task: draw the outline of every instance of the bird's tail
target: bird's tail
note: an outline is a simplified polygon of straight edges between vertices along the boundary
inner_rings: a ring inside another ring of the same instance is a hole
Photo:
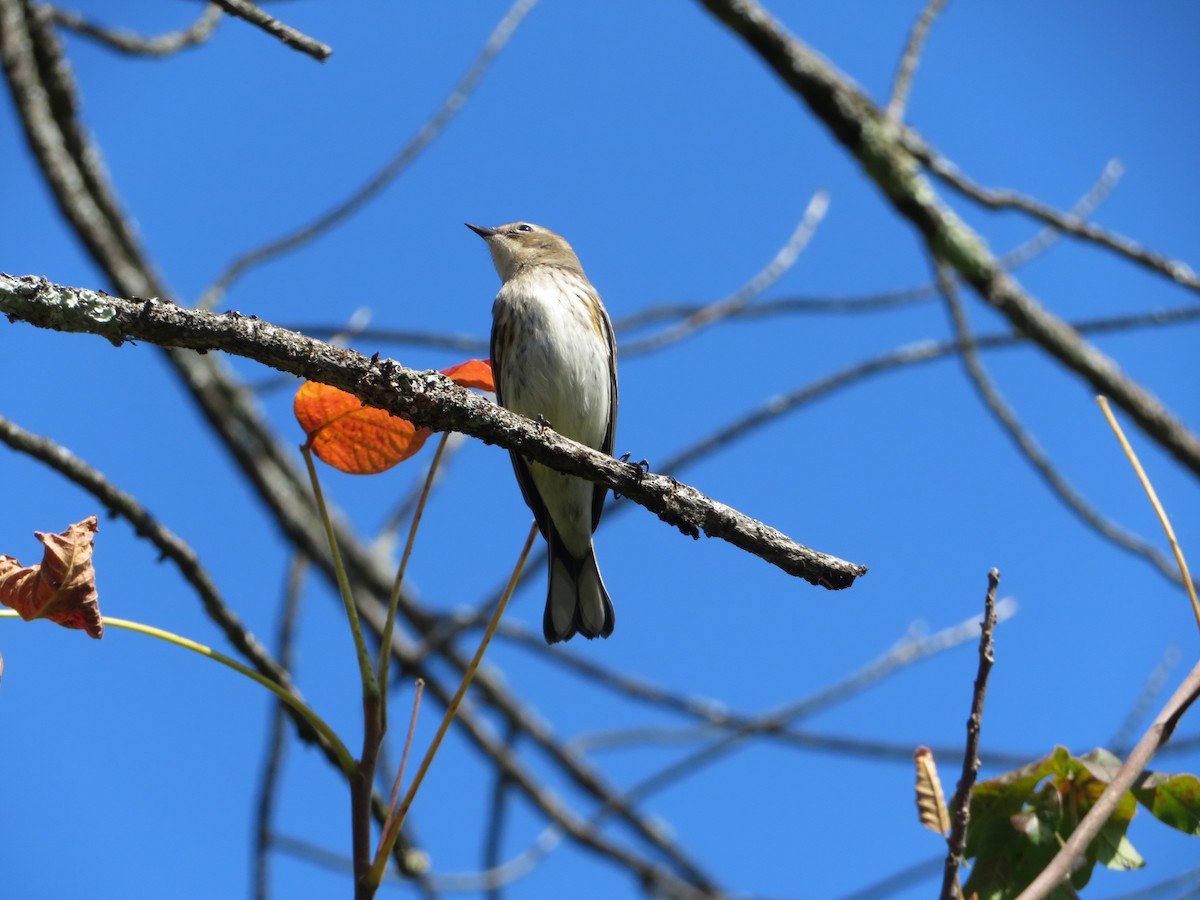
[[[545,640],[550,644],[570,639],[577,632],[590,639],[597,637],[610,637],[615,621],[613,606],[598,569],[593,548],[589,546],[586,555],[581,559],[576,559],[564,546],[552,528],[549,540],[549,584],[543,624]]]

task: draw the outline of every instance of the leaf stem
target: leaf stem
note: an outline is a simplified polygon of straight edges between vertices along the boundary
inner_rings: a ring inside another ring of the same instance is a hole
[[[378,670],[378,679],[381,691],[385,699],[383,706],[384,722],[386,731],[386,698],[389,665],[392,653],[390,652],[402,585],[424,509],[448,440],[450,432],[443,432],[427,474],[423,488],[415,509],[407,540],[392,588],[387,614],[380,642],[381,649]]]
[[[1161,503],[1154,488],[1110,407],[1107,397],[1099,395],[1096,400],[1137,475],[1159,519],[1178,564],[1184,585],[1189,597],[1198,627],[1200,627],[1200,602],[1184,556],[1166,512]]]
[[[378,885],[382,879],[387,860],[408,811],[469,687],[518,581],[520,574],[537,535],[536,522],[531,528],[508,583],[495,609],[476,652],[465,672],[462,682],[447,708],[442,721],[400,806],[380,842],[379,849],[369,875],[369,884]]]
[[[303,717],[328,743],[333,750],[343,774],[348,778],[354,778],[359,770],[358,764],[332,728],[296,695],[277,683],[239,662],[207,646],[182,636],[145,624],[129,620],[105,616],[101,618],[105,625],[138,633],[165,641],[211,659],[228,667],[266,688]],[[16,611],[0,610],[0,618],[18,618]]]
[[[364,697],[378,695],[379,689],[360,621],[342,558],[320,485],[310,443],[304,443],[300,448],[305,461],[333,560],[339,591],[343,600],[354,641],[360,669]]]

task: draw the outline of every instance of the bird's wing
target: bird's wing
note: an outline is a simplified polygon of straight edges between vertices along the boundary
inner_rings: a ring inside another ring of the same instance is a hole
[[[609,406],[609,423],[600,450],[611,457],[613,453],[618,403],[618,389],[615,335],[609,315],[601,304],[601,318],[608,344],[609,371],[610,379]],[[593,533],[599,523],[608,489],[596,483],[593,496],[592,527]]]
[[[510,457],[515,474],[525,502],[533,513],[541,534],[548,540],[554,526],[533,482],[528,464],[522,455],[510,450]],[[489,354],[498,405],[508,409],[504,398],[503,383],[503,373],[496,349],[502,337],[502,326],[494,319],[490,340]]]

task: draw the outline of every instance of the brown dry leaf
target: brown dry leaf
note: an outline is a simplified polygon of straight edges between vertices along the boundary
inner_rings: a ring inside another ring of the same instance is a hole
[[[41,563],[24,567],[13,557],[0,555],[0,602],[12,608],[26,621],[46,617],[65,627],[86,630],[91,637],[99,639],[103,633],[103,624],[98,604],[94,570],[92,560],[94,535],[98,529],[97,517],[91,516],[59,534],[33,533],[45,548]]]
[[[932,752],[929,748],[921,746],[914,752],[914,760],[916,767],[916,801],[921,824],[944,836],[950,832],[950,821],[943,791],[937,771]]]

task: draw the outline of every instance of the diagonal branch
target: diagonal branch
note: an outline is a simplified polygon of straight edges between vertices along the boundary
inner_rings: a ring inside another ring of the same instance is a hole
[[[748,44],[803,101],[857,160],[903,218],[907,219],[921,234],[932,254],[947,261],[976,293],[1047,352],[1125,409],[1141,428],[1193,473],[1200,476],[1200,440],[1150,392],[1122,373],[1114,361],[1084,339],[1023,289],[988,250],[984,241],[942,201],[920,169],[922,158],[910,148],[926,146],[914,131],[897,128],[847,76],[789,32],[752,0],[700,0],[709,11]]]
[[[813,195],[800,222],[793,231],[788,240],[765,267],[746,284],[727,297],[714,303],[702,306],[677,323],[657,334],[626,346],[620,351],[624,355],[636,355],[654,351],[681,340],[721,319],[744,312],[754,300],[782,277],[794,264],[811,240],[828,207],[829,195],[822,189]]]
[[[695,538],[702,529],[708,536],[721,538],[810,583],[832,589],[848,588],[867,568],[811,549],[670,477],[645,473],[638,465],[625,463],[562,437],[545,427],[510,412],[434,373],[404,369],[390,360],[371,359],[237,313],[218,315],[155,301],[136,302],[56,285],[35,277],[17,278],[0,274],[0,310],[11,318],[53,330],[99,334],[118,345],[128,340],[140,340],[161,346],[201,351],[222,350],[346,390],[368,404],[437,431],[456,431],[514,451],[566,473],[581,476],[617,491]]]
[[[1023,427],[1016,413],[993,383],[979,358],[974,337],[970,331],[965,312],[953,280],[939,261],[933,260],[935,276],[948,306],[963,364],[977,393],[1022,454],[1050,489],[1083,522],[1109,541],[1124,549],[1149,559],[1166,575],[1174,580],[1179,573],[1153,545],[1130,533],[1100,513],[1058,471],[1032,435]]]
[[[1200,664],[1197,664],[1177,689],[1096,802],[1080,822],[1052,861],[1019,896],[1016,900],[1039,900],[1050,895],[1057,886],[1067,879],[1088,846],[1111,816],[1124,794],[1131,789],[1156,752],[1168,742],[1181,717],[1200,696]]]
[[[197,305],[211,310],[232,284],[248,270],[278,256],[292,251],[327,232],[360,209],[410,166],[441,133],[464,105],[492,64],[537,0],[516,0],[497,24],[466,72],[430,119],[423,124],[415,136],[396,152],[383,167],[355,192],[313,220],[284,235],[242,254],[232,261],[201,297]]]
[[[1061,213],[1036,200],[1013,191],[991,189],[980,186],[968,178],[951,162],[936,154],[927,145],[921,145],[913,149],[920,160],[939,178],[964,195],[992,210],[1011,209],[1020,210],[1051,228],[1094,243],[1129,259],[1148,269],[1192,290],[1200,292],[1200,276],[1187,264],[1148,250],[1129,238],[1108,231],[1073,213]]]
[[[0,0],[0,45],[6,78],[25,132],[62,213],[117,291],[130,296],[163,297],[171,296],[140,247],[126,238],[133,233],[116,204],[103,199],[116,196],[99,165],[99,153],[75,118],[76,105],[68,64],[51,32],[48,40],[36,31],[29,0]],[[271,514],[282,533],[332,581],[333,566],[308,487],[285,450],[265,423],[252,397],[218,357],[168,349],[166,358]],[[474,747],[511,775],[519,790],[547,817],[561,824],[570,837],[626,868],[642,881],[682,891],[690,886],[676,875],[577,826],[572,810],[561,806],[512,754],[500,754],[475,714],[462,710],[458,720]],[[615,795],[604,779],[574,755],[567,754],[548,728],[493,676],[482,672],[475,685],[481,700],[518,725],[572,783],[604,803]],[[359,596],[366,619],[382,628],[381,600],[388,597],[393,576],[344,524],[337,524],[338,538],[355,581],[364,590]],[[695,886],[709,883],[672,840],[635,811],[621,806],[618,814],[659,857],[668,859]],[[439,675],[415,654],[413,642],[397,637],[391,650],[413,675],[424,678],[435,698]],[[403,613],[419,635],[427,634],[435,620],[406,593],[401,598]],[[467,662],[452,646],[440,651],[447,663],[461,674]]]
[[[279,21],[247,0],[212,0],[210,1],[231,15],[241,18],[276,38],[287,46],[306,54],[321,62],[333,54],[332,48]]]

